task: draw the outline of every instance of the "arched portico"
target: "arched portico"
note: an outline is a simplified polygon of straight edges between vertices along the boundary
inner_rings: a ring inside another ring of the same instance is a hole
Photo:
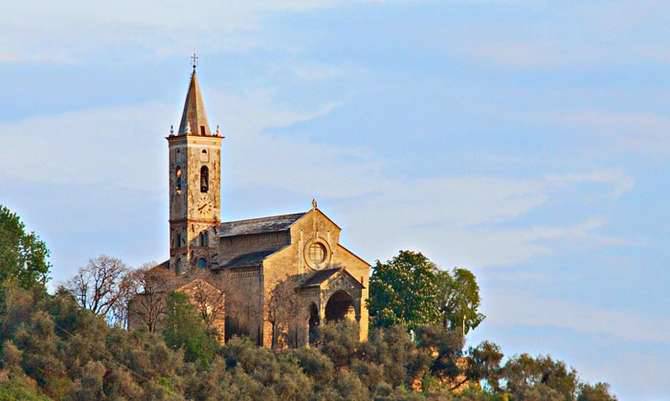
[[[319,326],[328,323],[345,320],[360,323],[363,316],[362,309],[366,307],[363,302],[363,292],[365,287],[343,268],[334,268],[315,272],[304,281],[299,288],[299,293],[302,298],[309,317],[305,319],[300,342],[302,344],[310,344],[317,340]],[[361,335],[361,339],[366,338],[367,332],[365,332],[365,337]]]
[[[354,305],[354,299],[350,294],[343,290],[336,290],[329,298],[326,304],[325,311],[325,317],[327,322],[333,322],[340,321],[345,319],[350,320],[355,320],[356,316]]]

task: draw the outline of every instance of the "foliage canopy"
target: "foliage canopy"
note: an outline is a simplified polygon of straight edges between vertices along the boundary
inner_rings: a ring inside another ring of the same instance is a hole
[[[168,296],[167,303],[167,315],[165,321],[165,327],[163,334],[167,345],[174,349],[183,349],[186,361],[191,362],[198,362],[204,365],[208,365],[211,361],[217,348],[217,345],[214,333],[209,333],[205,323],[196,309],[189,301],[185,294],[177,292],[173,292]]]
[[[347,322],[320,326],[316,347],[275,351],[258,347],[247,339],[233,338],[224,347],[210,341],[198,312],[179,294],[171,295],[168,322],[164,336],[141,330],[131,332],[108,325],[104,318],[80,307],[69,292],[62,290],[53,295],[39,298],[32,292],[16,287],[7,292],[12,295],[0,313],[0,321],[9,329],[0,331],[0,395],[8,399],[44,401],[53,400],[75,401],[84,400],[118,401],[191,399],[199,401],[230,400],[306,401],[327,400],[460,401],[545,400],[568,401],[615,401],[605,385],[580,383],[573,369],[548,357],[514,356],[503,365],[501,349],[489,342],[465,351],[461,333],[441,326],[417,327],[414,340],[402,326],[374,329],[367,343],[358,342],[356,327]]]
[[[10,279],[16,280],[20,287],[27,289],[38,287],[44,287],[49,277],[49,271],[51,266],[48,261],[49,251],[45,243],[33,232],[27,232],[24,224],[16,213],[0,204],[0,284]]]
[[[486,317],[478,311],[480,304],[479,288],[473,273],[463,268],[455,268],[452,272],[441,270],[422,253],[404,250],[390,260],[384,263],[377,261],[370,280],[370,296],[368,305],[373,325],[380,327],[400,325],[412,330],[422,326],[440,324],[453,330],[459,328],[465,333],[479,325]]]

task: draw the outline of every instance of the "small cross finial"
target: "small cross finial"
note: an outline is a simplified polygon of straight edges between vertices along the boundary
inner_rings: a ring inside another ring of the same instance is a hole
[[[312,209],[317,209],[317,202],[315,198],[313,198],[312,201]]]
[[[170,128],[170,135],[173,135],[174,133],[174,125],[171,125]]]
[[[193,71],[195,71],[197,66],[198,60],[199,58],[194,49],[193,55],[192,53],[191,59],[192,63]]]

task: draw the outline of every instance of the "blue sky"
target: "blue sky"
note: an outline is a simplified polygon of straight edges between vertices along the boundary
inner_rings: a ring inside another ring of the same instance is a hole
[[[89,258],[103,253],[120,257],[133,266],[167,256],[167,135],[170,125],[178,123],[190,72],[188,55],[197,47],[200,58],[199,72],[212,127],[220,124],[226,137],[223,147],[223,220],[305,210],[315,195],[321,208],[344,227],[344,242],[370,261],[390,258],[400,249],[420,249],[442,267],[464,266],[474,270],[480,280],[486,321],[469,339],[472,345],[486,338],[501,344],[508,355],[526,351],[554,355],[575,367],[584,379],[608,381],[622,400],[670,400],[664,385],[670,350],[669,193],[670,131],[670,2],[648,0],[576,1],[509,0],[375,1],[306,0],[213,2],[98,2],[70,1],[46,4],[31,0],[4,4],[0,19],[0,179],[0,202],[18,211],[31,228],[41,234],[52,250],[54,283],[64,281]]]

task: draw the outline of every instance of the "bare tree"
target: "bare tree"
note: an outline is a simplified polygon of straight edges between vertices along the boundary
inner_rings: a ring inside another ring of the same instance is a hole
[[[257,317],[263,315],[262,308],[260,301],[260,293],[261,289],[257,279],[247,276],[241,276],[234,272],[228,271],[224,271],[217,284],[218,288],[224,292],[225,296],[225,337],[227,341],[235,336],[244,336],[256,340],[260,345],[261,323]]]
[[[167,313],[167,296],[169,288],[169,284],[164,274],[153,269],[156,263],[150,263],[144,265],[133,272],[130,276],[132,291],[127,303],[129,323],[136,322],[152,333],[157,331],[161,322]]]
[[[125,280],[129,270],[125,264],[117,258],[101,255],[94,259],[89,260],[88,264],[80,269],[74,277],[66,283],[65,287],[75,298],[82,307],[91,311],[97,315],[102,316],[113,322],[115,308],[126,299],[130,288]]]
[[[119,285],[119,298],[112,309],[110,319],[113,324],[124,328],[128,328],[129,310],[129,306],[133,298],[136,296],[138,284],[135,271],[128,271],[121,279]]]
[[[272,347],[276,349],[281,349],[288,346],[297,347],[298,343],[298,332],[303,325],[306,324],[308,317],[308,311],[303,303],[301,298],[296,290],[296,283],[288,277],[276,283],[278,284],[271,291],[267,310],[268,320],[271,324],[272,328]]]
[[[218,329],[217,325],[225,315],[225,298],[224,291],[202,280],[195,280],[190,292],[191,301],[200,313],[203,320],[208,328],[213,328]]]

